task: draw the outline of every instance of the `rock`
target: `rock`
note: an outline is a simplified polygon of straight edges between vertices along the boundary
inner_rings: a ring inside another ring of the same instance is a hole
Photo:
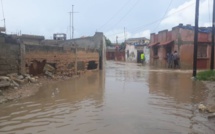
[[[199,104],[198,107],[199,111],[205,112],[207,109],[207,107],[203,104]]]
[[[53,78],[54,78],[54,76],[51,72],[47,71],[45,71],[45,74],[50,77]]]
[[[207,109],[208,112],[211,113],[215,113],[215,106],[208,106]]]
[[[28,80],[32,83],[37,83],[37,79],[29,77],[28,76]]]
[[[12,80],[20,84],[24,84],[25,82],[25,80],[13,77],[11,77]],[[24,77],[23,76],[23,78],[24,78]]]
[[[12,80],[8,77],[4,76],[0,76],[0,80],[6,81],[10,81]]]
[[[19,87],[19,84],[16,82],[12,80],[11,86]]]
[[[19,75],[17,78],[20,80],[23,80],[24,78],[24,76],[23,75]]]
[[[48,71],[49,72],[54,72],[55,70],[55,68],[49,64],[45,64],[44,68],[43,69],[44,72]]]
[[[28,74],[24,74],[24,77],[27,78],[32,77]]]
[[[215,118],[215,113],[214,113],[210,115],[209,114],[208,119],[210,119]]]
[[[0,81],[0,88],[4,87],[8,87],[12,85],[11,84],[9,81]]]
[[[0,96],[4,95],[3,94],[2,90],[0,90]]]
[[[14,87],[15,90],[18,90],[18,87]]]

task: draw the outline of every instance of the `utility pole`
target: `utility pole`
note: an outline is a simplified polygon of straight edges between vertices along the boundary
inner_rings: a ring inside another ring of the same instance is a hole
[[[73,12],[69,12],[70,18],[69,26],[70,36],[70,40],[71,38],[71,13]]]
[[[79,12],[74,12],[74,5],[72,5],[72,12],[69,12],[70,18],[70,27],[69,25],[70,31],[70,39],[73,39],[74,37],[74,13],[78,13]],[[72,36],[71,34],[72,32]]]
[[[6,34],[6,25],[4,13],[3,3],[2,0],[1,0],[2,10],[3,19],[4,23],[4,28]]]
[[[213,0],[213,15],[212,28],[212,40],[211,53],[211,62],[210,69],[213,70],[214,68],[214,44],[215,46],[214,41],[215,27],[215,0]]]
[[[126,41],[126,34],[125,30],[126,30],[124,26],[124,44]]]
[[[194,40],[194,45],[193,60],[193,77],[195,78],[196,77],[197,63],[197,58],[198,44],[198,28],[199,14],[199,0],[196,0],[196,4],[195,17],[195,25]]]
[[[118,45],[118,36],[116,36],[116,45]]]
[[[74,5],[72,5],[72,40],[74,37],[74,20],[73,22],[74,16],[73,17],[74,12]]]

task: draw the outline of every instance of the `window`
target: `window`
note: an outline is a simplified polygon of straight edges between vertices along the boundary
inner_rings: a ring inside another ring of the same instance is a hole
[[[197,52],[198,58],[207,58],[207,45],[198,45],[198,54]]]

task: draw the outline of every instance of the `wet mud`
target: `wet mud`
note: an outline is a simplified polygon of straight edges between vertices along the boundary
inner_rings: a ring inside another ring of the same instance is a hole
[[[0,116],[0,133],[5,134],[9,134],[13,133],[18,134],[72,134],[116,134],[120,133],[127,134],[170,134],[174,133],[179,134],[192,134],[196,133],[201,134],[211,134],[215,133],[215,125],[214,120],[208,120],[206,114],[198,112],[197,105],[206,101],[208,96],[207,88],[202,82],[196,81],[192,81],[190,71],[172,70],[158,70],[132,63],[107,62],[105,71],[101,72],[93,72],[79,78],[57,82],[51,84],[43,85],[35,96],[0,105],[1,109]]]

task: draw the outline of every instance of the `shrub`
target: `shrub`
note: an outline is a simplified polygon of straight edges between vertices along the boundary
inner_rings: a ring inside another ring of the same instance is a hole
[[[203,71],[198,73],[196,78],[199,80],[204,80],[211,81],[215,81],[215,71],[214,71],[208,70],[210,71]]]

